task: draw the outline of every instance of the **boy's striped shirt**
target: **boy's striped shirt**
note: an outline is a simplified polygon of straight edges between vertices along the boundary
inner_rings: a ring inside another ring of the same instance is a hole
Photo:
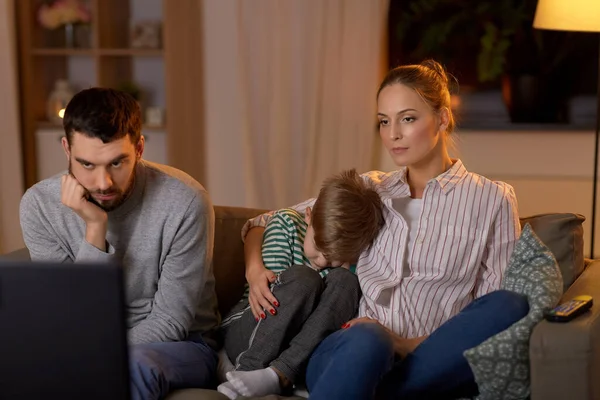
[[[262,252],[263,262],[266,268],[277,274],[282,272],[294,265],[305,265],[312,268],[310,262],[304,253],[304,241],[308,224],[304,221],[304,216],[297,211],[289,208],[280,210],[274,213],[272,218],[267,225],[263,237]],[[248,307],[234,314],[230,315],[223,320],[221,326],[227,326],[233,321],[240,318],[243,313]],[[241,301],[246,303],[249,295],[249,287],[247,283]],[[318,272],[323,278],[329,271],[329,269],[323,269]]]

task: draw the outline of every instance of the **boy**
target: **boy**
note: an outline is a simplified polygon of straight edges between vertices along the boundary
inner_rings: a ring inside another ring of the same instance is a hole
[[[262,251],[264,266],[277,275],[271,289],[279,302],[278,309],[263,310],[259,318],[255,318],[248,304],[248,289],[240,302],[222,323],[225,333],[225,350],[235,369],[227,373],[227,381],[218,387],[218,391],[233,399],[239,396],[261,396],[280,393],[284,389],[290,388],[302,375],[312,351],[326,337],[356,315],[360,294],[360,288],[356,277],[350,270],[350,264],[356,263],[361,253],[370,247],[384,224],[383,206],[379,195],[352,169],[326,180],[312,209],[307,208],[304,217],[292,209],[283,209],[274,214],[264,233]],[[273,315],[267,318],[267,312]]]

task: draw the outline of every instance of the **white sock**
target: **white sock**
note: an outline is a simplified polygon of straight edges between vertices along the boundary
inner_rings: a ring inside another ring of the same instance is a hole
[[[281,390],[279,381],[279,377],[275,371],[271,368],[265,368],[265,369],[250,371],[232,371],[227,373],[227,379],[234,387],[237,392],[245,396],[266,396],[272,394],[280,394]]]
[[[232,383],[228,381],[227,381],[217,386],[217,391],[221,393],[227,397],[231,400],[234,400],[241,395],[238,393]]]

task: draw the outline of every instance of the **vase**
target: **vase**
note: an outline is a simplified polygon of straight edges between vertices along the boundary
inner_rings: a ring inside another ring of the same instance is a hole
[[[65,39],[65,47],[68,48],[74,48],[75,46],[75,42],[74,25],[71,23],[69,23],[64,25]]]
[[[73,96],[74,95],[68,81],[60,79],[62,80],[56,80],[54,90],[49,94],[47,105],[47,116],[50,121],[57,124],[62,124],[62,119],[67,105]]]

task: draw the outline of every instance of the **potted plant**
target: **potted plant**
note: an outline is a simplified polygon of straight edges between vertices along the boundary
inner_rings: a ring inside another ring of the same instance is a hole
[[[120,84],[116,89],[127,93],[131,95],[136,101],[140,102],[142,99],[142,90],[135,82],[131,81],[125,81]]]
[[[480,85],[487,87],[500,83],[502,87],[503,98],[513,122],[567,122],[566,101],[568,97],[568,86],[564,79],[556,82],[554,78],[566,68],[564,61],[569,53],[568,32],[551,32],[535,30],[532,26],[537,0],[482,0],[475,2],[468,0],[410,0],[403,2],[402,13],[395,28],[395,33],[402,44],[406,44],[410,59],[432,57],[452,66],[457,59],[466,59],[473,64]],[[548,49],[548,43],[553,43],[553,49]]]
[[[537,0],[527,0],[514,5],[518,15],[517,23],[505,37],[508,45],[495,65],[502,63],[500,73],[503,98],[513,122],[556,123],[565,123],[569,122],[568,109],[568,103],[574,70],[570,71],[572,64],[565,62],[576,46],[570,44],[575,33],[536,30],[532,27]],[[506,26],[506,24],[499,24],[496,26]]]
[[[142,88],[136,83],[132,81],[123,81],[115,88],[129,94],[135,99],[140,107],[140,110],[144,110],[143,103],[144,94]]]

